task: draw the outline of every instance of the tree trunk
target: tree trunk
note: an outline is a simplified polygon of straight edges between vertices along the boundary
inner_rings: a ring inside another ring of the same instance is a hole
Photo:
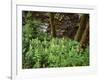
[[[56,31],[54,21],[54,13],[49,13],[50,19],[51,32],[51,35],[54,37],[56,37]]]
[[[89,22],[87,22],[87,24],[83,34],[80,42],[80,47],[84,47],[85,45],[86,40],[87,36],[89,33]]]
[[[78,29],[74,38],[74,40],[80,41],[83,33],[86,26],[86,24],[88,20],[88,14],[83,14],[80,19],[80,25]]]

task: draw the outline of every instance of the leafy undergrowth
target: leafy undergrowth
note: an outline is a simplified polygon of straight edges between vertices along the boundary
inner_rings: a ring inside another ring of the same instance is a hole
[[[78,46],[79,48],[79,42],[72,40],[61,38],[53,38],[49,39],[45,38],[42,40],[41,40],[38,38],[34,39],[33,39],[29,41],[29,48],[25,54],[23,58],[24,59],[23,63],[23,67],[24,69],[33,68],[41,68],[56,67],[66,67],[81,66],[88,66],[89,64],[89,49],[88,47],[79,49]]]

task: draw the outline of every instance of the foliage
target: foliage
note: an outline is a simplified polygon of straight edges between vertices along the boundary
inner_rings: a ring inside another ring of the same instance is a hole
[[[67,40],[63,38],[62,39],[54,38],[53,38],[49,41],[48,42],[46,38],[45,37],[43,41],[42,41],[37,38],[36,39],[32,39],[30,42],[29,51],[28,50],[25,56],[25,61],[27,61],[23,64],[25,65],[24,68],[38,68],[53,67],[62,67],[77,66],[85,66],[89,65],[89,55],[88,48],[82,49],[80,49],[80,51],[77,50],[79,45],[79,43],[75,41],[71,40]]]

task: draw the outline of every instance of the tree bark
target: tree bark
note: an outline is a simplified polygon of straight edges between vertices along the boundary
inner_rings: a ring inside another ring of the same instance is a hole
[[[88,14],[83,14],[80,19],[80,25],[78,29],[74,38],[74,40],[80,41],[83,33],[85,29],[87,21],[88,21]]]
[[[49,13],[50,19],[51,32],[51,35],[54,37],[56,37],[56,31],[54,19],[54,13]]]
[[[87,36],[89,33],[89,22],[87,22],[87,24],[83,34],[80,42],[80,47],[84,47],[85,45],[86,40]]]

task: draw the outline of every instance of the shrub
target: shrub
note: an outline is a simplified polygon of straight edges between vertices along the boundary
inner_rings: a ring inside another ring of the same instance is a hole
[[[83,49],[83,48],[79,50],[78,51],[79,47],[78,49],[79,43],[77,41],[69,40],[67,40],[63,38],[53,38],[49,40],[46,39],[48,38],[43,38],[45,39],[41,41],[40,39],[36,38],[37,39],[32,39],[29,44],[29,49],[26,54],[25,57],[25,61],[27,61],[22,64],[24,64],[24,68],[38,68],[53,67],[62,67],[77,66],[85,66],[89,65],[89,51],[88,47]]]

